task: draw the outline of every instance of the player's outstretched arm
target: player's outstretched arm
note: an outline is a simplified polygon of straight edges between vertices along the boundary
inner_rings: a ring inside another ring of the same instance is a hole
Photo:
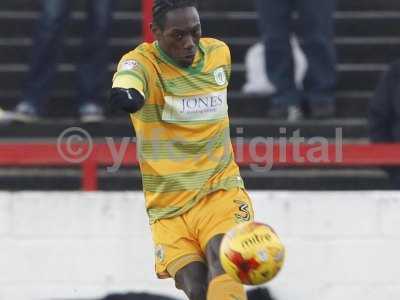
[[[118,88],[111,88],[110,99],[110,108],[115,111],[118,110],[123,110],[129,113],[135,113],[143,107],[145,100],[141,93],[135,89],[131,88],[132,89]]]

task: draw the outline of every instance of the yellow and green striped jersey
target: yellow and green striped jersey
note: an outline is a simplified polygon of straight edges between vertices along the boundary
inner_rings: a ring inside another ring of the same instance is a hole
[[[227,99],[227,89],[231,71],[230,51],[226,44],[218,40],[210,38],[202,38],[193,64],[189,67],[183,68],[175,64],[159,47],[157,42],[141,44],[134,50],[123,56],[113,79],[113,87],[137,89],[145,98],[145,103],[141,110],[131,115],[131,119],[136,132],[138,150],[147,210],[151,223],[163,218],[169,218],[185,213],[206,195],[217,190],[243,186],[238,167],[235,163],[230,138]]]

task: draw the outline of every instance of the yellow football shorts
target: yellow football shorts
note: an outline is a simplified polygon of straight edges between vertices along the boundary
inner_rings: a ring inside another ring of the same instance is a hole
[[[159,220],[155,223],[151,225],[153,240],[155,247],[155,265],[157,276],[160,278],[174,277],[177,271],[190,263],[198,261],[205,262],[205,249],[210,239],[219,234],[225,233],[237,224],[248,221],[251,221],[255,218],[251,201],[246,191],[240,188],[235,188],[228,190],[220,190],[212,193],[203,198],[199,203],[190,210],[184,214],[173,218]]]

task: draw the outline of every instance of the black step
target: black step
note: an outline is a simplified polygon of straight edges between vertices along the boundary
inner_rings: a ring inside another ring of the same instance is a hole
[[[400,35],[400,23],[399,12],[389,12],[380,13],[372,12],[356,12],[352,13],[342,12],[337,12],[335,16],[336,30],[336,36],[341,37],[357,36],[370,37],[370,36],[391,37]],[[205,12],[202,17],[203,34],[222,38],[227,36],[255,37],[260,37],[257,21],[258,17],[255,12],[241,13],[237,13],[230,11],[222,12]],[[7,38],[16,37],[30,37],[34,31],[38,14],[14,11],[0,12],[0,36]],[[140,37],[142,30],[142,19],[140,13],[131,13],[119,12],[114,15],[112,37]],[[72,15],[72,19],[66,29],[67,36],[74,37],[78,37],[82,35],[82,28],[84,28],[85,17],[82,13],[76,12]]]
[[[321,190],[380,190],[389,189],[389,183],[387,178],[383,172],[378,169],[373,169],[361,170],[357,169],[331,170],[316,169],[300,170],[290,169],[272,170],[266,173],[253,172],[242,168],[242,175],[247,189],[254,190]],[[0,190],[13,190],[17,191],[24,190],[79,190],[81,187],[81,174],[79,169],[57,168],[50,169],[30,168],[26,170],[22,168],[12,168],[12,175],[0,175]],[[109,191],[116,190],[130,190],[135,191],[142,190],[142,186],[140,174],[137,167],[123,168],[114,173],[107,172],[104,167],[100,167],[98,170],[99,181],[98,179],[99,190]],[[11,173],[11,171],[6,171],[0,168],[0,173]]]
[[[338,0],[337,5],[338,9],[343,10],[400,10],[400,3],[396,0],[365,0],[361,1],[355,0]],[[210,10],[219,10],[223,11],[226,10],[249,11],[254,10],[254,1],[232,0],[221,0],[217,1],[213,0],[200,0],[200,8]],[[16,0],[3,0],[1,5],[3,9],[24,10],[38,10],[40,7],[40,1],[22,0],[14,1]],[[141,0],[134,0],[132,1],[118,1],[116,9],[130,11],[138,11],[141,6]],[[82,9],[85,1],[74,0],[76,1],[70,0],[73,4],[74,9]]]
[[[386,36],[390,37],[399,36],[400,32],[400,22],[399,13],[387,12],[389,13],[353,13],[337,12],[335,19],[336,37],[370,37],[377,36],[382,37]],[[213,35],[220,38],[225,36],[255,37],[259,37],[260,33],[258,27],[256,14],[244,14],[242,17],[241,14],[230,16],[227,12],[225,18],[223,13],[211,13],[205,15],[202,19],[205,34]],[[297,22],[294,22],[295,28],[299,28]]]
[[[400,39],[396,38],[376,38],[338,38],[336,41],[337,54],[339,63],[356,64],[387,64],[399,59],[400,45]]]
[[[246,94],[235,92],[231,92],[229,99],[229,111],[231,116],[239,118],[241,117],[245,117],[252,118],[250,117],[266,118],[270,102],[269,97],[256,94]],[[362,92],[359,91],[355,92],[349,92],[337,93],[336,98],[336,116],[340,118],[366,118],[368,111],[368,103],[372,96],[372,92]]]
[[[9,39],[0,39],[0,53],[2,54],[0,57],[0,64],[29,64],[31,58],[32,40],[29,38],[13,38]],[[57,62],[60,63],[72,63],[79,62],[81,57],[81,49],[82,39],[66,39],[64,44],[61,50],[61,54]],[[133,49],[139,44],[139,39],[125,39],[113,38],[110,43],[110,63],[112,62],[117,63],[124,54]]]
[[[338,91],[347,91],[356,90],[367,91],[374,90],[383,72],[388,67],[385,65],[338,65]],[[26,76],[27,66],[23,65],[4,65],[0,67],[0,83],[9,90],[16,90],[20,89],[24,79]],[[75,88],[76,73],[74,65],[64,65],[60,67],[59,71],[56,75],[54,90],[58,90],[69,87],[70,89]],[[238,64],[233,66],[233,70],[230,85],[230,90],[241,90],[246,81],[246,76],[245,65]],[[106,86],[103,88],[107,89],[107,82],[111,85],[114,67],[110,65],[110,69],[107,76]]]
[[[22,0],[14,1],[16,0],[2,0],[1,5],[1,10],[11,10],[28,11],[32,10],[35,11],[39,11],[41,6],[40,1]],[[131,1],[115,1],[119,3],[114,7],[118,10],[139,11],[141,8],[141,0],[133,0]],[[72,3],[71,6],[73,10],[83,10],[85,6],[86,1],[74,0],[67,0]]]
[[[367,128],[367,122],[363,119],[346,119],[316,120],[306,120],[295,122],[290,122],[283,120],[271,120],[266,117],[255,117],[231,116],[231,134],[232,138],[271,137],[286,137],[290,138],[297,129],[302,137],[308,138],[312,137],[319,136],[331,139],[338,139],[342,138],[347,140],[366,139],[368,135]],[[99,138],[98,142],[105,142],[105,137],[113,137],[117,138],[134,136],[133,128],[126,114],[117,118],[113,115],[108,117],[106,121],[98,124],[82,124],[75,118],[66,119],[62,118],[45,119],[32,124],[24,124],[16,123],[5,125],[0,125],[0,138],[15,139],[24,139],[28,138],[41,139],[56,142],[57,137],[66,129],[72,127],[79,127],[85,130],[94,138]],[[236,108],[247,106],[245,104],[237,105]],[[263,108],[257,108],[259,111]],[[285,128],[283,132],[281,128]]]
[[[40,13],[11,11],[0,12],[0,36],[4,38],[9,37],[9,38],[24,37],[31,37],[35,31],[37,24],[37,19]],[[140,13],[128,13],[116,13],[112,26],[112,37],[140,37],[142,32],[141,17]],[[84,13],[76,11],[72,13],[68,23],[64,31],[64,36],[75,37],[82,37],[82,29],[85,28],[86,23],[85,22],[86,18]]]
[[[375,11],[386,10],[400,10],[400,5],[399,1],[395,0],[364,0],[360,1],[356,0],[337,0],[337,9],[340,10],[350,11],[359,10],[371,10]],[[216,10],[223,11],[227,9],[237,11],[251,11],[255,9],[255,1],[231,0],[222,0],[218,1],[212,0],[203,0],[201,6],[205,9],[212,10]]]
[[[399,58],[400,48],[400,38],[336,38],[336,46],[338,57],[338,63],[343,64],[385,64],[393,61]],[[12,38],[10,39],[1,39],[0,42],[0,64],[6,64],[29,63],[31,53],[32,41],[30,38]],[[231,50],[232,60],[235,64],[244,62],[246,53],[250,47],[259,41],[257,38],[231,38],[227,37],[222,39],[229,45]],[[122,55],[135,48],[139,44],[139,39],[117,38],[113,38],[110,43],[110,62],[118,62]],[[66,40],[62,50],[62,54],[58,61],[60,63],[71,63],[78,62],[80,57],[81,43],[81,39],[74,39],[70,38]]]
[[[337,59],[339,64],[386,64],[399,59],[400,47],[400,38],[394,37],[393,38],[377,37],[366,38],[360,37],[337,37],[335,40],[335,45],[337,53]],[[249,48],[259,42],[259,39],[255,38],[230,38],[228,37],[223,39],[230,47],[233,63],[240,63],[245,61],[245,57]]]
[[[374,90],[382,74],[382,72],[386,70],[387,66],[385,65],[337,65],[338,73],[338,79],[337,90],[342,92],[355,90],[366,91]],[[236,69],[234,67],[230,83],[231,89],[236,90],[241,89],[246,81],[246,73],[244,65],[238,65]]]
[[[254,117],[262,118],[266,117],[270,100],[267,96],[263,95],[244,94],[237,91],[232,91],[229,95],[229,109],[231,117],[248,118]],[[336,116],[340,118],[367,118],[368,103],[372,96],[372,92],[352,91],[337,93],[336,100]],[[50,99],[41,103],[47,110],[46,116],[51,117],[64,117],[69,116],[76,117],[77,106],[78,104],[75,100],[76,95],[70,91],[58,91],[50,94]],[[19,101],[21,101],[21,96],[19,91],[10,91],[6,92],[2,91],[0,95],[2,102],[0,106],[4,109],[10,110],[14,108]],[[107,95],[105,92],[99,102],[107,106]],[[121,116],[121,112],[116,114]]]

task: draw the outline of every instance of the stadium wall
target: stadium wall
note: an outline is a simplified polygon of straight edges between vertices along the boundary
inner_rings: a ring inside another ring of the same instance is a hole
[[[156,280],[153,271],[153,250],[144,209],[142,193],[128,192],[109,193],[53,192],[0,192],[0,300],[63,299],[92,299],[101,297],[111,292],[138,291],[147,291],[169,295],[184,299],[183,295],[175,290],[171,280]],[[286,265],[279,276],[268,285],[277,300],[326,300],[349,299],[353,300],[400,299],[400,194],[393,192],[270,192],[252,191],[251,195],[254,201],[257,219],[273,226],[281,236],[287,247]]]

